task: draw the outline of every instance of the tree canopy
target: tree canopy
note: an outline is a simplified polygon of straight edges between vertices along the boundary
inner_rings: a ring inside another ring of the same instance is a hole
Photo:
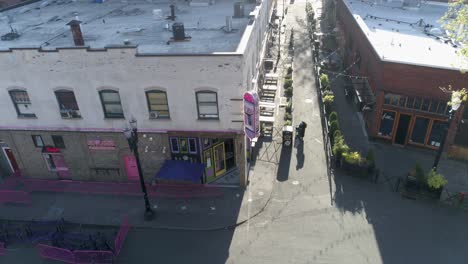
[[[447,13],[442,17],[441,22],[451,38],[462,43],[463,45],[461,52],[462,56],[468,57],[468,0],[456,0],[450,4]]]

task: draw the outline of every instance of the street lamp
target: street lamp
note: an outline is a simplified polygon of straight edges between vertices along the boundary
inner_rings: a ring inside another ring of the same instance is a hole
[[[133,153],[136,160],[141,188],[144,195],[145,207],[144,219],[147,221],[154,219],[155,213],[151,208],[148,198],[146,187],[143,176],[139,157],[138,148],[138,139],[137,120],[133,117],[129,120],[130,128],[127,126],[123,131],[124,134],[128,142],[130,149]]]
[[[448,134],[449,129],[455,113],[459,108],[461,106],[462,100],[459,96],[454,96],[452,93],[451,102],[451,109],[449,112],[449,117],[447,127],[441,141],[436,157],[434,161],[433,167],[432,167],[435,172],[437,169],[438,164],[443,151],[446,138]]]

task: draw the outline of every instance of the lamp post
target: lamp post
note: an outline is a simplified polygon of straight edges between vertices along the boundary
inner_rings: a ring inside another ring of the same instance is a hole
[[[133,116],[129,122],[131,128],[126,127],[123,132],[128,142],[130,149],[133,153],[136,160],[138,171],[139,178],[144,199],[145,203],[145,208],[144,219],[147,221],[154,219],[155,213],[151,208],[148,198],[147,190],[145,185],[141,167],[138,150],[138,138],[137,121]]]
[[[437,167],[444,148],[445,141],[448,134],[448,131],[450,128],[451,123],[455,114],[455,113],[461,105],[462,101],[460,97],[458,96],[454,96],[452,93],[451,104],[451,109],[449,112],[449,117],[447,127],[443,136],[441,140],[441,142],[432,167],[434,171],[437,171]]]

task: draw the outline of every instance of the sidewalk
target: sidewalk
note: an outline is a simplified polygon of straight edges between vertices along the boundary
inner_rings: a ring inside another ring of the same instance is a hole
[[[236,187],[209,187],[218,189],[223,195],[219,197],[179,199],[175,198],[150,198],[150,202],[157,215],[155,220],[147,222],[143,220],[144,201],[142,196],[129,196],[44,192],[31,192],[33,202],[31,206],[24,205],[0,204],[0,220],[22,221],[55,219],[63,218],[67,221],[79,224],[103,226],[119,226],[124,216],[128,216],[130,225],[134,227],[168,229],[195,230],[212,230],[228,228],[241,224],[262,211],[269,199],[273,186],[273,180],[276,175],[276,165],[258,162],[250,173],[250,184],[246,190]]]

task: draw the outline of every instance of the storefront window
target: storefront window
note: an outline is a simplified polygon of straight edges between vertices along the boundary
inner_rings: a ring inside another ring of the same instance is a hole
[[[180,152],[183,153],[188,153],[188,143],[187,138],[181,138],[179,139],[180,147]]]
[[[420,97],[416,97],[414,103],[413,108],[415,109],[419,109],[421,108],[422,100]]]
[[[188,140],[189,144],[188,145],[189,149],[189,153],[195,154],[197,153],[196,140],[195,138],[189,138]]]
[[[420,117],[417,117],[415,121],[411,137],[411,141],[415,143],[424,144],[425,139],[428,126],[429,126],[429,119]]]
[[[414,101],[414,97],[409,97],[407,98],[406,107],[409,108],[413,108]]]
[[[392,136],[394,120],[395,120],[395,112],[387,111],[383,111],[381,118],[380,128],[379,131],[379,135],[382,136],[390,137]]]
[[[427,144],[435,147],[439,147],[441,143],[442,138],[446,135],[447,123],[448,122],[438,121],[435,120],[433,123],[431,131]]]
[[[179,153],[179,145],[178,138],[172,137],[171,139],[170,137],[171,151],[173,153]]]
[[[422,105],[421,110],[424,111],[428,111],[430,103],[430,100],[428,99],[424,99]]]
[[[439,114],[445,114],[446,110],[447,104],[446,102],[440,102],[439,105],[437,112]]]
[[[405,96],[401,96],[400,95],[398,104],[400,107],[404,107],[406,102],[406,98]]]
[[[438,102],[439,101],[433,100],[432,100],[429,111],[430,112],[436,113],[437,112]]]

